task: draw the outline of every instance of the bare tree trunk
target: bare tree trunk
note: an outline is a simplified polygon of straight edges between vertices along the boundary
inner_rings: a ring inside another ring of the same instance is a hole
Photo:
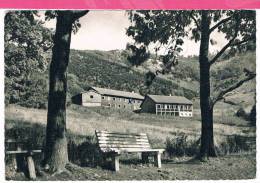
[[[72,26],[72,22],[71,13],[68,11],[60,11],[57,18],[56,31],[54,39],[54,45],[53,50],[52,61],[50,66],[48,108],[47,122],[46,139],[46,143],[44,160],[44,164],[48,164],[52,172],[56,171],[60,171],[64,169],[66,164],[68,161],[67,143],[66,134],[66,102],[67,80],[66,73],[67,67],[69,60],[70,47]]]
[[[210,65],[208,57],[209,43],[209,39],[210,21],[208,15],[208,11],[202,11],[201,35],[200,52],[199,60],[200,66],[200,98],[201,116],[202,122],[201,141],[201,145],[199,157],[203,159],[206,157],[211,156],[216,156],[216,154],[214,146],[213,123],[213,107],[210,95]]]

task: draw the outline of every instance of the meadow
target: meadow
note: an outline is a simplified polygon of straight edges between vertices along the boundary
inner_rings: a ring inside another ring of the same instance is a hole
[[[125,110],[110,109],[104,108],[87,108],[75,105],[68,106],[67,115],[68,145],[70,162],[74,163],[70,166],[77,166],[84,172],[84,176],[88,175],[89,171],[93,171],[98,174],[106,172],[107,177],[92,178],[95,180],[101,180],[114,179],[113,173],[111,171],[100,169],[100,155],[97,147],[94,133],[96,129],[120,132],[138,132],[147,133],[151,144],[155,148],[165,148],[166,150],[163,156],[163,165],[171,176],[164,179],[192,179],[191,177],[183,175],[178,175],[174,178],[171,173],[176,166],[183,163],[182,169],[189,164],[192,159],[199,151],[199,141],[201,124],[200,119],[199,110],[195,109],[193,118],[181,118],[166,116],[157,116],[153,114],[140,114]],[[243,157],[245,162],[245,168],[249,169],[253,171],[246,175],[242,174],[246,178],[254,177],[255,172],[255,127],[251,126],[249,122],[228,113],[223,113],[223,110],[228,112],[227,108],[229,104],[219,104],[216,108],[214,130],[216,148],[220,157],[225,159],[223,163],[227,161],[233,165],[237,161],[232,158],[238,159]],[[5,116],[6,120],[5,127],[5,134],[6,138],[17,138],[21,140],[28,141],[36,147],[42,147],[44,143],[47,111],[43,109],[39,109],[27,108],[15,105],[9,105],[5,110]],[[131,180],[130,175],[124,170],[135,166],[137,170],[143,170],[142,174],[147,176],[154,171],[160,174],[156,168],[149,165],[141,165],[137,155],[127,155],[122,157],[122,169],[123,175],[115,179],[126,180]],[[217,166],[224,166],[219,159],[208,161],[212,163],[204,163],[201,167],[198,162],[195,163],[198,169],[204,166],[208,167],[215,164],[210,161],[218,161]],[[6,179],[19,179],[19,176],[12,174],[12,171],[6,171]],[[39,156],[35,158],[38,166],[42,157]],[[203,177],[206,179],[218,179],[217,175],[212,177]],[[219,175],[219,179],[223,179],[226,173],[222,171],[223,175]],[[161,179],[160,175],[152,177],[152,179]],[[202,180],[202,176],[196,175],[194,171],[194,176]],[[7,170],[9,170],[11,165],[6,162]],[[138,179],[142,178],[132,173]],[[231,179],[236,178],[231,175]],[[226,109],[222,108],[226,105]],[[239,168],[243,169],[243,166]]]

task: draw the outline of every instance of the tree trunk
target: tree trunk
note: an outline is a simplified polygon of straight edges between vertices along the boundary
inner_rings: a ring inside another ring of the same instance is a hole
[[[210,156],[216,156],[214,145],[213,126],[213,107],[210,96],[210,65],[208,57],[209,45],[209,40],[210,20],[208,15],[208,11],[202,11],[201,35],[200,52],[199,58],[200,68],[200,96],[201,118],[202,122],[201,141],[201,145],[199,157],[203,159]]]
[[[72,19],[70,11],[60,11],[57,18],[56,31],[54,39],[54,43],[52,59],[50,67],[49,84],[48,109],[47,119],[46,142],[45,150],[44,159],[43,163],[49,165],[50,171],[62,171],[68,161],[67,143],[66,134],[66,102],[67,80],[66,73],[67,67],[69,60],[70,47],[72,26]]]

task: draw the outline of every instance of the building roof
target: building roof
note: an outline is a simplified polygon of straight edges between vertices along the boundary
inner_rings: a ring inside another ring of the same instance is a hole
[[[91,87],[93,89],[102,95],[116,96],[128,98],[140,99],[143,100],[144,98],[143,96],[137,93],[131,92],[122,91],[118,90],[114,90],[105,88]]]
[[[171,96],[155,95],[146,95],[149,97],[156,103],[172,104],[192,104],[192,101],[191,101],[184,97],[180,96]]]

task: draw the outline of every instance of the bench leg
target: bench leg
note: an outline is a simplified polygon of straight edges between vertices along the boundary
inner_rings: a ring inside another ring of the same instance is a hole
[[[16,156],[11,155],[12,157],[11,161],[12,159],[12,166],[13,166],[15,171],[19,170],[18,169],[17,163],[17,159]]]
[[[144,163],[148,163],[149,161],[149,157],[148,159],[149,155],[147,152],[142,152],[141,157],[142,155],[142,162]]]
[[[155,155],[154,156],[154,161],[156,162],[154,162],[156,167],[161,168],[161,153],[159,152]]]
[[[36,178],[35,167],[34,162],[32,156],[27,156],[27,162],[28,166],[29,178],[33,180],[37,179]]]
[[[116,155],[112,157],[113,169],[115,171],[119,171],[119,156]]]

